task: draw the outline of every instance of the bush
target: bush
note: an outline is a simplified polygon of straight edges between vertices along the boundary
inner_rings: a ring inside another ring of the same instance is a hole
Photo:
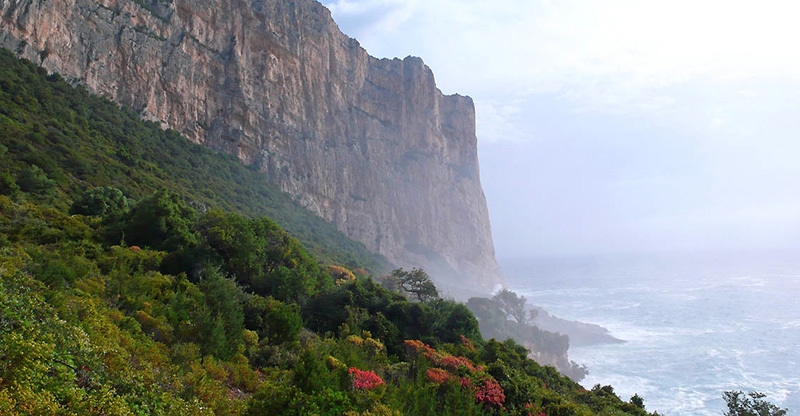
[[[56,186],[56,182],[48,177],[44,171],[36,165],[31,165],[20,173],[16,182],[20,189],[24,192],[39,196],[53,196]]]
[[[256,332],[261,340],[274,345],[278,345],[297,341],[302,325],[302,319],[300,315],[300,308],[295,304],[287,304],[269,297],[265,298],[259,295],[250,295],[245,307],[245,328]]]
[[[8,172],[2,172],[0,175],[0,195],[4,195],[13,196],[18,193],[20,189],[12,175]]]
[[[195,245],[197,241],[197,237],[192,230],[192,226],[196,219],[196,212],[180,196],[162,189],[141,201],[132,211],[129,219],[126,223],[124,229],[126,242],[130,244],[145,247],[149,247],[156,250],[175,251]]]
[[[120,189],[112,187],[98,187],[86,191],[79,196],[73,203],[69,210],[69,214],[78,214],[101,217],[105,219],[114,219],[119,220],[130,211],[128,200]]]

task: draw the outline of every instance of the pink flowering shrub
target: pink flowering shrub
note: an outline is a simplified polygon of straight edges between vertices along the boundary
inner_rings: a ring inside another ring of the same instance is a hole
[[[459,383],[462,389],[467,390],[473,390],[475,389],[472,383],[471,379],[470,379],[466,377],[461,377],[459,381]]]
[[[500,385],[493,379],[488,379],[476,392],[476,401],[480,403],[498,406],[498,407],[502,407],[505,401],[505,395]]]
[[[361,370],[354,367],[350,367],[347,372],[353,376],[353,388],[361,390],[371,390],[386,383],[374,372]]]
[[[544,412],[540,410],[539,406],[534,406],[530,403],[527,403],[525,406],[527,412],[527,416],[547,416]]]
[[[446,356],[441,358],[441,366],[454,370],[456,370],[460,367],[466,367],[471,372],[476,372],[477,370],[470,360],[464,357]]]
[[[460,335],[460,340],[461,344],[469,350],[474,352],[476,349],[473,344],[471,340],[463,335]]]
[[[405,340],[404,343],[405,346],[412,351],[414,351],[418,352],[427,347],[422,341],[418,340]]]
[[[465,377],[460,377],[458,381],[462,389],[474,395],[476,402],[488,406],[494,406],[502,408],[506,399],[503,389],[495,379],[484,373],[485,366],[475,366],[468,358],[461,356],[454,356],[437,350],[418,340],[405,340],[406,353],[411,357],[421,356],[427,359],[433,367],[427,370],[427,377],[429,381],[439,384],[442,384],[457,377],[452,372],[458,372]],[[461,342],[466,344],[469,340],[464,337]],[[468,372],[459,372],[464,367]]]
[[[427,370],[427,376],[429,381],[433,382],[437,384],[443,384],[455,377],[447,371],[442,369],[436,368],[431,368]]]
[[[412,358],[422,355],[433,364],[438,366],[441,365],[441,359],[446,355],[438,351],[426,344],[418,340],[405,340],[404,344],[406,348],[406,353]]]
[[[476,368],[469,359],[462,357],[457,357],[441,352],[418,340],[404,340],[407,354],[413,358],[419,355],[424,357],[435,366],[448,368],[456,371],[459,367],[464,366],[472,372],[481,371],[480,368]]]

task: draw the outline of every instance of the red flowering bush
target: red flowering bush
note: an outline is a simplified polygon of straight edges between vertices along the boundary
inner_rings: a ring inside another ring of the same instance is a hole
[[[347,372],[353,376],[353,386],[355,389],[366,390],[370,390],[386,383],[374,372],[361,370],[354,367],[350,367]]]
[[[406,351],[410,353],[412,352],[421,353],[427,357],[428,355],[437,353],[434,349],[421,341],[417,340],[405,340],[404,343],[406,347]]]
[[[427,370],[427,376],[429,381],[433,382],[437,384],[443,384],[455,377],[447,371],[442,369],[436,368],[431,368]]]
[[[422,341],[418,340],[406,340],[405,339],[404,344],[407,348],[408,349],[418,352],[427,346]]]
[[[418,340],[405,340],[404,343],[406,348],[406,352],[411,358],[415,357],[419,354],[421,354],[430,361],[436,365],[439,365],[444,354],[437,351],[433,348],[422,342]]]
[[[473,385],[471,379],[470,379],[466,377],[462,377],[459,381],[460,384],[462,389],[469,390],[474,390],[474,386]]]
[[[505,395],[500,385],[493,379],[488,379],[476,392],[476,401],[480,403],[494,405],[500,407],[505,403]]]
[[[446,356],[441,358],[441,366],[455,370],[456,370],[460,367],[465,367],[474,373],[477,370],[470,360],[464,357]]]
[[[462,389],[474,394],[476,402],[489,406],[503,407],[506,399],[503,389],[495,379],[484,373],[485,366],[475,366],[468,358],[461,356],[454,356],[437,350],[418,340],[405,340],[406,351],[412,358],[422,354],[434,367],[427,370],[428,380],[438,384],[442,384],[457,377],[451,371],[456,371],[464,367],[469,371],[469,375],[460,378],[459,383]],[[480,385],[474,384],[471,378],[475,378]],[[464,337],[461,342],[466,343],[468,339]],[[484,380],[481,384],[479,380]],[[462,371],[461,375],[465,375]]]
[[[527,416],[547,416],[544,412],[540,410],[539,406],[534,406],[530,403],[527,403],[525,406],[527,412]]]
[[[476,349],[474,345],[471,340],[463,335],[460,335],[460,341],[462,345],[471,351],[476,351]]]

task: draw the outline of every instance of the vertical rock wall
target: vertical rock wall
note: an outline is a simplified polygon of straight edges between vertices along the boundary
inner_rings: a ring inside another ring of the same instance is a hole
[[[274,183],[346,233],[401,266],[426,268],[444,287],[473,287],[476,291],[489,289],[502,280],[495,258],[486,204],[479,178],[474,108],[470,98],[457,95],[445,96],[437,88],[431,71],[419,58],[380,60],[369,56],[357,41],[342,34],[323,5],[311,0],[0,0],[0,45],[134,109],[204,145],[237,155],[244,163],[258,166]]]

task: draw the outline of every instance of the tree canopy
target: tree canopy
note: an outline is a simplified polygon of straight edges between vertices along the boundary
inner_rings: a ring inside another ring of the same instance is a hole
[[[727,416],[782,416],[787,414],[788,409],[782,409],[775,405],[765,400],[766,395],[762,393],[753,391],[746,394],[741,391],[727,391],[722,394],[728,408],[724,415]]]
[[[401,268],[392,271],[388,278],[390,285],[399,287],[403,292],[407,293],[420,302],[427,302],[439,298],[438,290],[431,280],[429,275],[423,269],[413,269],[410,271],[406,271]]]

